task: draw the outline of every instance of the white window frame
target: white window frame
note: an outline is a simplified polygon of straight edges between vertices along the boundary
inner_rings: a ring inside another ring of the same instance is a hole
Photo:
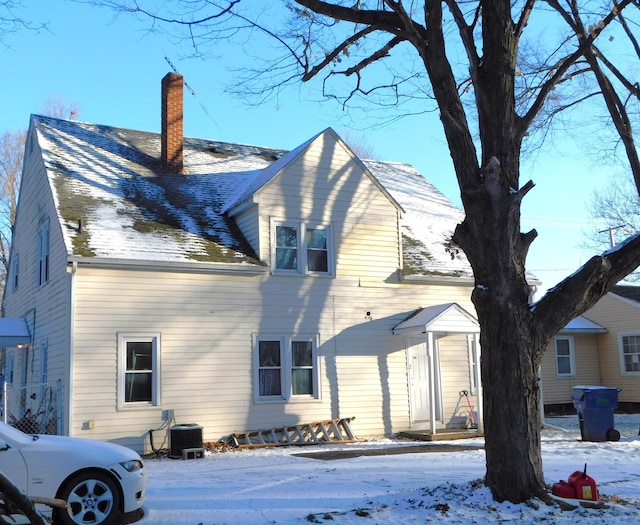
[[[17,290],[19,286],[19,254],[15,254],[13,258],[12,265],[12,289]]]
[[[315,401],[321,401],[320,373],[319,342],[319,336],[301,334],[284,336],[265,333],[261,334],[253,334],[253,369],[254,399],[256,403]],[[259,341],[280,341],[280,372],[281,394],[272,396],[261,396],[259,374],[260,367],[259,356]],[[293,365],[292,342],[312,342],[312,394],[293,395]]]
[[[575,348],[574,345],[574,340],[572,336],[556,336],[554,339],[554,351],[557,376],[559,378],[571,378],[576,377]],[[569,355],[558,355],[558,341],[567,341],[569,348]],[[560,358],[565,359],[569,358],[569,363],[570,371],[567,373],[560,373],[559,360]]]
[[[117,392],[117,405],[118,409],[133,409],[156,408],[161,406],[160,386],[160,370],[161,338],[160,333],[117,333],[118,349],[118,369]],[[147,401],[127,402],[125,390],[126,385],[127,363],[127,342],[152,342],[152,377],[151,400]]]
[[[50,224],[48,218],[39,226],[37,234],[37,264],[36,269],[37,273],[36,277],[38,286],[42,286],[49,281],[50,273]]]
[[[282,220],[272,218],[270,223],[271,237],[271,259],[272,273],[277,274],[312,275],[317,276],[335,276],[335,256],[332,224],[328,224],[306,223],[302,221]],[[297,267],[293,269],[284,269],[276,267],[276,251],[277,247],[276,242],[277,238],[276,231],[279,226],[292,228],[296,230]],[[306,235],[308,230],[323,230],[326,232],[327,254],[327,271],[323,272],[310,270],[308,266],[307,246]]]
[[[640,338],[640,332],[627,332],[625,333],[621,333],[618,335],[619,345],[620,360],[621,374],[625,376],[640,376],[640,371],[628,371],[626,368],[626,364],[624,348],[624,339],[630,337],[636,337]],[[635,354],[636,358],[634,359],[640,364],[640,352]]]

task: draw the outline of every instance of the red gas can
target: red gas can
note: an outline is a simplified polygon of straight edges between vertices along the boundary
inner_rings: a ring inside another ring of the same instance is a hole
[[[586,474],[586,463],[584,471],[576,471],[569,477],[568,482],[573,488],[575,495],[574,497],[578,499],[597,501],[599,498],[598,492],[595,480]]]
[[[563,480],[553,484],[552,489],[552,494],[559,497],[563,498],[567,498],[574,499],[576,498],[574,487],[567,482]]]

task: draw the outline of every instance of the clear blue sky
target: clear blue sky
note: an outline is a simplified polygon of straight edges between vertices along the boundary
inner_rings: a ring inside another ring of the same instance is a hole
[[[160,128],[160,80],[171,69],[164,57],[168,56],[197,96],[197,100],[185,90],[185,135],[195,137],[291,149],[327,127],[333,127],[349,141],[349,137],[362,138],[378,159],[411,163],[456,204],[460,206],[459,193],[450,158],[436,113],[408,117],[381,128],[354,124],[337,103],[324,100],[307,86],[288,92],[286,96],[258,107],[250,107],[226,94],[224,89],[231,78],[228,67],[243,56],[240,48],[221,47],[219,60],[181,59],[179,50],[160,34],[147,34],[142,23],[124,14],[115,19],[113,12],[63,0],[22,0],[23,9],[15,12],[26,20],[48,23],[48,31],[30,32],[25,30],[5,38],[5,46],[0,45],[3,78],[0,84],[0,132],[28,127],[30,113],[41,113],[48,98],[59,97],[78,105],[80,121],[158,132]],[[530,158],[524,159],[521,184],[532,178],[536,186],[525,199],[523,206],[524,229],[536,228],[540,234],[530,250],[527,267],[543,281],[542,288],[548,288],[577,269],[592,254],[579,248],[584,239],[581,228],[589,222],[585,206],[594,188],[603,185],[609,173],[602,165],[597,165],[572,141],[547,145]]]

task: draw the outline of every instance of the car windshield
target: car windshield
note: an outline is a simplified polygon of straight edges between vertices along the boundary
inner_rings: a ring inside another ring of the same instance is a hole
[[[5,423],[0,421],[0,438],[10,442],[27,443],[33,441],[34,437],[31,435],[26,434],[15,428]]]

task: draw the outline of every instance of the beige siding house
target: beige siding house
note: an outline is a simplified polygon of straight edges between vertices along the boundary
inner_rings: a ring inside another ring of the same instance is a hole
[[[470,298],[473,281],[468,261],[444,248],[462,214],[410,165],[360,160],[331,128],[289,152],[185,137],[170,121],[161,134],[32,116],[8,279],[3,300],[4,316],[23,320],[29,330],[30,344],[3,347],[2,364],[7,391],[6,411],[15,422],[36,414],[55,419],[59,433],[118,442],[144,452],[163,443],[169,426],[192,422],[202,427],[204,441],[215,441],[231,433],[354,417],[350,425],[358,437],[393,434],[415,428],[435,433],[446,427],[468,427],[471,415],[464,391],[473,407],[481,406],[477,326]],[[182,113],[182,78],[176,75],[166,97]],[[162,150],[171,161],[162,162]]]
[[[573,387],[583,385],[594,385],[621,389],[618,395],[619,408],[636,411],[640,406],[640,286],[618,285],[582,316],[574,320],[557,335],[545,354],[541,372],[544,403],[548,411],[572,409],[573,403],[571,395]]]

